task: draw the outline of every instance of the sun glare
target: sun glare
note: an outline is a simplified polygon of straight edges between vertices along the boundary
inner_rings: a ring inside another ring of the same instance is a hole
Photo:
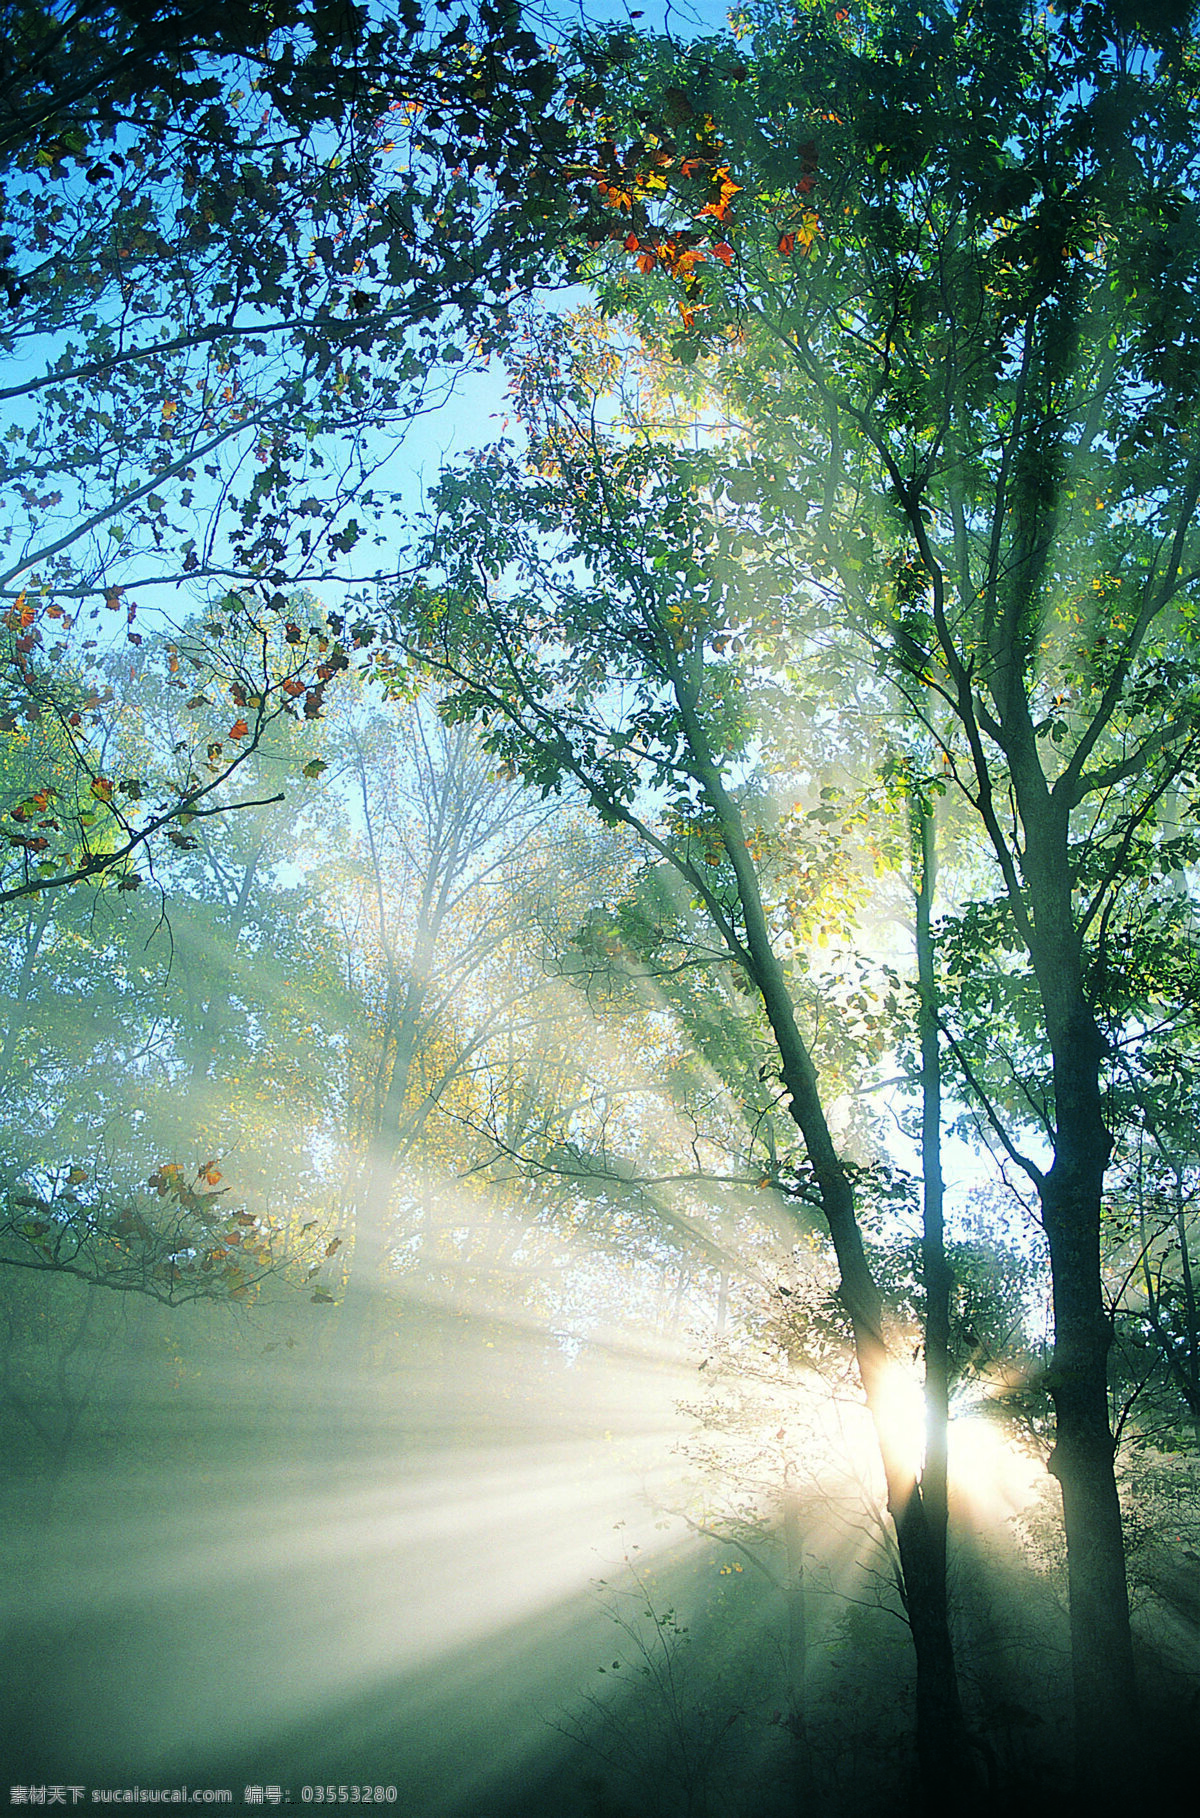
[[[951,1489],[962,1518],[974,1527],[998,1526],[1022,1514],[1035,1501],[1046,1478],[1045,1464],[1006,1436],[988,1416],[976,1413],[953,1418],[950,1425],[949,1462]]]

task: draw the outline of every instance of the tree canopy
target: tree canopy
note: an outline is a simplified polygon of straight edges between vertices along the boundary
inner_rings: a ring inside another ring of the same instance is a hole
[[[0,1409],[53,1537],[22,1527],[33,1582],[54,1610],[61,1561],[108,1558],[87,1490],[108,1443],[124,1509],[177,1451],[195,1470],[178,1521],[212,1502],[215,1559],[252,1528],[271,1589],[242,1574],[256,1639],[231,1650],[262,1689],[242,1711],[314,1785],[330,1773],[294,1728],[287,1671],[318,1602],[339,1610],[312,1676],[389,1783],[452,1818],[484,1787],[499,1811],[600,1814],[893,1810],[901,1777],[929,1814],[1026,1797],[1124,1811],[1147,1752],[1172,1769],[1196,1680],[1193,1610],[1176,1553],[1197,1529],[1196,1090],[1200,269],[1200,51],[1186,6],[756,2],[686,36],[671,19],[551,23],[511,5],[283,5],[218,11],[18,5],[0,76],[5,676],[0,691]],[[604,1675],[559,1712],[555,1761],[513,1718],[510,1754],[463,1777],[460,1738],[575,1681],[599,1621]],[[464,373],[488,386],[467,453],[405,477],[403,436],[418,417],[451,423]],[[176,1722],[67,1726],[107,1766],[184,1759]],[[585,1618],[573,1547],[629,1528]],[[273,1803],[223,1718],[209,1760]],[[162,1698],[216,1692],[192,1665],[167,1670]],[[111,1618],[86,1601],[98,1659]]]
[[[125,880],[181,814],[201,813],[278,712],[320,713],[325,685],[345,662],[347,606],[358,572],[351,552],[395,512],[396,492],[377,478],[403,429],[451,382],[452,366],[496,341],[513,288],[554,277],[555,172],[565,144],[554,63],[511,7],[430,26],[415,6],[375,18],[355,6],[244,7],[165,14],[154,8],[18,9],[6,54],[0,235],[8,297],[0,330],[10,424],[0,456],[6,675],[0,730],[51,744],[26,796],[41,824],[9,835],[10,894],[119,871]],[[158,658],[203,702],[207,686],[228,706],[192,732],[188,761],[152,778],[109,776],[102,753],[114,741],[99,654],[115,644],[135,667]],[[336,583],[343,612],[311,629],[296,590]],[[181,631],[208,608],[206,639],[193,624],[185,652],[152,636],[166,611]]]

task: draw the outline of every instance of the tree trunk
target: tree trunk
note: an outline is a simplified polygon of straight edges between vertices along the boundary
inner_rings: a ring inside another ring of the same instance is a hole
[[[927,1537],[929,1581],[926,1595],[933,1649],[951,1648],[947,1578],[948,1532],[949,1325],[951,1274],[946,1258],[944,1231],[944,1187],[941,1162],[942,1099],[938,1012],[931,919],[936,875],[936,827],[930,803],[918,797],[914,801],[920,875],[916,898],[916,947],[919,1004],[918,1019],[921,1052],[923,1217],[921,1250],[925,1308],[925,1452],[921,1482]],[[918,1738],[935,1736],[940,1725],[945,1738],[943,1757],[923,1765],[927,1785],[935,1787],[944,1808],[963,1792],[967,1747],[965,1725],[951,1659],[933,1678],[930,1707],[918,1725]]]
[[[970,1786],[965,1729],[947,1613],[944,1536],[941,1543],[918,1486],[914,1483],[900,1504],[889,1494],[889,1508],[895,1525],[903,1574],[906,1612],[913,1637],[916,1671],[916,1740],[923,1798],[921,1810],[934,1816],[959,1811]]]
[[[1048,1466],[1061,1487],[1067,1553],[1077,1789],[1079,1799],[1103,1807],[1116,1799],[1115,1788],[1133,1758],[1137,1705],[1122,1529],[1108,1401],[1108,1358],[1113,1332],[1104,1304],[1100,1263],[1100,1223],[1104,1180],[1112,1145],[1103,1112],[1100,1070],[1107,1046],[1088,1001],[1074,916],[1066,808],[1054,802],[1032,757],[1015,767],[1026,842],[1024,862],[1035,931],[1032,953],[1053,1063],[1055,1120],[1053,1164],[1038,1186],[1050,1254],[1055,1338],[1049,1386],[1056,1413],[1055,1446]],[[1023,744],[1032,745],[1032,735],[1022,726]]]
[[[916,951],[918,975],[922,1097],[922,1172],[923,1194],[922,1269],[925,1300],[924,1342],[926,1430],[922,1491],[928,1515],[932,1543],[941,1561],[941,1580],[945,1583],[948,1523],[949,1333],[951,1272],[946,1259],[944,1231],[944,1187],[941,1162],[942,1089],[937,997],[931,917],[936,875],[936,832],[933,812],[924,800],[916,803],[921,877],[916,897]]]
[[[1108,1403],[1107,1360],[1113,1332],[1102,1298],[1100,1267],[1100,1207],[1110,1141],[1101,1115],[1099,1080],[1100,1037],[1090,1016],[1083,1012],[1074,1042],[1055,1052],[1056,1130],[1055,1158],[1040,1195],[1051,1259],[1055,1341],[1049,1387],[1056,1409],[1056,1443],[1048,1466],[1061,1487],[1067,1553],[1078,1791],[1081,1799],[1106,1801],[1131,1755],[1136,1725],[1136,1691],[1121,1522]]]
[[[839,1297],[851,1320],[857,1366],[884,1469],[888,1510],[896,1532],[905,1608],[913,1640],[916,1668],[916,1731],[924,1810],[934,1818],[962,1798],[965,1739],[954,1657],[947,1620],[943,1545],[935,1540],[912,1460],[907,1459],[894,1417],[891,1373],[894,1367],[885,1342],[883,1299],[864,1250],[851,1179],[835,1149],[824,1112],[815,1067],[797,1026],[795,1010],[781,964],[772,947],[754,864],[748,850],[740,816],[705,745],[702,732],[682,693],[678,698],[700,780],[716,817],[736,876],[746,933],[744,964],[760,995],[779,1052],[781,1078],[790,1097],[789,1113],[803,1139],[840,1272]]]

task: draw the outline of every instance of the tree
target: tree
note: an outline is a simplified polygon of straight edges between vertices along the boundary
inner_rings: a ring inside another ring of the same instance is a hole
[[[158,892],[133,893],[114,887],[30,896],[7,920],[2,947],[3,1034],[0,1040],[0,1156],[6,1199],[0,1260],[13,1269],[51,1271],[174,1303],[199,1298],[247,1300],[301,1248],[299,1207],[312,1201],[314,1175],[305,1153],[312,1126],[321,1120],[336,1042],[338,1008],[321,989],[331,947],[302,891],[280,886],[278,870],[303,858],[302,816],[311,785],[293,774],[281,797],[246,813],[195,820],[159,860]],[[313,737],[286,722],[264,739],[249,766],[264,795],[299,764]],[[174,731],[174,696],[141,687],[119,704],[137,714],[138,737],[151,748]],[[306,1018],[324,1030],[299,1065]],[[262,1128],[262,1103],[273,1102],[277,1135]],[[163,918],[162,896],[173,897],[170,923]]]
[[[805,587],[866,630],[937,740],[987,839],[995,862],[994,923],[1027,961],[1049,1074],[1050,1166],[1023,1152],[997,1113],[994,1135],[1037,1189],[1050,1246],[1055,1312],[1055,1454],[1068,1544],[1078,1769],[1096,1798],[1134,1724],[1134,1675],[1105,1373],[1112,1332],[1101,1288],[1099,1222],[1109,1153],[1113,1032],[1137,1013],[1111,986],[1130,870],[1154,880],[1192,848],[1164,806],[1193,787],[1199,728],[1194,628],[1200,486],[1194,439],[1197,100],[1190,37],[1182,16],[1079,4],[1044,13],[992,3],[973,9],[911,5],[747,14],[742,36],[678,48],[617,32],[583,44],[584,100],[596,117],[595,165],[577,194],[586,233],[608,256],[603,296],[717,391],[748,437],[740,484],[748,512]]]
[[[1129,1417],[1137,1433],[1170,1449],[1195,1443],[1200,1427],[1200,1336],[1195,1277],[1196,1106],[1195,1097],[1195,948],[1190,905],[1173,891],[1165,909],[1152,905],[1130,931],[1119,960],[1126,995],[1140,998],[1139,1039],[1120,1052],[1120,1075],[1113,1088],[1126,1100],[1114,1147],[1103,1231],[1106,1280],[1114,1318],[1121,1423]]]
[[[189,850],[196,843],[195,825],[283,800],[283,794],[234,798],[234,788],[247,780],[247,760],[290,723],[320,718],[327,686],[349,667],[350,656],[323,623],[299,625],[229,599],[230,618],[186,623],[172,635],[148,635],[129,669],[116,653],[84,657],[78,667],[65,658],[65,642],[47,650],[44,669],[29,652],[41,639],[36,630],[16,639],[18,679],[14,711],[0,716],[0,802],[8,825],[0,836],[0,907],[84,884],[129,892],[169,874],[171,853]],[[172,708],[147,716],[148,700],[155,693]],[[34,622],[34,609],[24,605],[8,617]],[[312,611],[294,602],[292,609],[308,620]]]
[[[44,724],[83,798],[111,787],[89,734],[108,731],[93,652],[99,639],[141,666],[146,631],[185,589],[184,619],[209,604],[209,648],[192,635],[196,695],[230,686],[223,640],[268,644],[290,623],[284,661],[252,680],[217,735],[234,770],[276,711],[320,712],[324,688],[345,657],[293,622],[297,584],[356,578],[351,552],[398,502],[375,478],[405,429],[471,355],[499,333],[512,288],[527,282],[556,206],[551,175],[566,136],[554,106],[557,70],[512,5],[489,3],[437,25],[408,0],[393,11],[307,3],[162,10],[138,4],[62,9],[33,2],[16,7],[0,72],[0,264],[6,297],[0,336],[12,422],[0,453],[0,600],[4,607],[0,731]],[[60,850],[53,824],[19,834],[18,876],[0,880],[0,900],[119,869],[183,816],[208,811],[208,781],[177,777],[156,813],[126,815],[109,835]],[[88,810],[111,822],[127,803],[109,793]],[[345,612],[331,633],[354,647]],[[87,634],[109,609],[113,635]]]
[[[39,5],[20,9],[2,168],[11,282],[3,351],[25,366],[3,395],[23,410],[5,459],[11,559],[1,584],[11,594],[31,574],[57,599],[95,602],[114,586],[202,577],[299,582],[354,546],[361,527],[336,529],[336,517],[384,449],[353,452],[362,430],[407,422],[435,363],[464,331],[482,331],[530,264],[546,193],[523,166],[536,152],[547,186],[564,128],[546,107],[556,88],[556,72],[511,6],[462,15],[439,36],[412,6],[374,20],[355,7],[299,5],[186,12],[167,21],[141,6],[77,12],[60,22]],[[321,478],[337,451],[325,438],[345,440],[348,465]],[[207,532],[177,539],[216,507],[220,520]],[[319,495],[296,514],[293,494],[307,483]],[[42,526],[60,504],[68,527],[59,534]]]
[[[769,1072],[780,1081],[780,1102],[801,1137],[802,1153],[776,1159],[770,1173],[797,1203],[818,1208],[832,1239],[861,1381],[878,1436],[918,1664],[918,1744],[928,1796],[947,1801],[965,1754],[965,1737],[929,1513],[893,1416],[895,1362],[889,1352],[883,1298],[868,1261],[858,1216],[867,1182],[834,1140],[811,1049],[800,1029],[799,969],[783,958],[790,843],[756,785],[751,748],[762,720],[751,668],[736,661],[747,642],[758,652],[778,647],[789,582],[760,565],[748,577],[735,536],[710,507],[719,461],[648,440],[621,443],[603,437],[584,373],[565,364],[565,336],[552,329],[524,366],[518,389],[533,440],[525,463],[501,446],[470,469],[447,474],[434,494],[424,581],[393,608],[393,649],[379,658],[379,674],[402,687],[411,664],[436,677],[446,718],[476,721],[487,750],[544,795],[576,790],[608,824],[625,827],[677,877],[707,924],[711,963],[760,1006]]]
[[[350,731],[344,782],[353,792],[363,834],[356,858],[360,926],[352,934],[367,1036],[351,1111],[354,1127],[346,1133],[357,1159],[353,1214],[354,1245],[340,1331],[353,1352],[369,1341],[378,1301],[391,1275],[391,1253],[397,1243],[396,1198],[413,1199],[412,1169],[452,1176],[469,1165],[463,1153],[473,1081],[486,1065],[489,1048],[526,992],[511,944],[520,920],[519,874],[528,849],[547,817],[510,786],[497,787],[467,727],[446,729],[422,702]],[[433,1245],[435,1184],[425,1181],[420,1241],[421,1262]],[[435,1128],[453,1120],[455,1105],[463,1124],[437,1166]]]

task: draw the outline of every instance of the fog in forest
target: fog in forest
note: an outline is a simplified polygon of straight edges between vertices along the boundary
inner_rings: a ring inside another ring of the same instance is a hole
[[[0,47],[0,1404],[3,1542],[0,1750],[13,1804],[386,1805],[411,1818],[868,1818],[1130,1813],[1193,1779],[1200,1692],[1200,968],[1200,421],[1200,46],[1186,5],[863,4],[555,14],[498,0],[177,8],[13,0]]]
[[[400,1810],[453,1814],[880,1810],[911,1765],[912,1666],[878,1459],[815,1219],[797,1225],[768,1189],[695,1164],[735,1141],[739,1109],[719,1071],[682,1038],[659,986],[583,960],[577,928],[639,873],[630,844],[498,781],[464,732],[443,730],[428,706],[384,711],[349,701],[302,749],[326,753],[320,792],[212,823],[175,877],[170,902],[56,900],[15,920],[8,961],[25,994],[7,1030],[10,1177],[65,1218],[90,1279],[28,1265],[44,1210],[18,1209],[4,1294],[6,1754],[29,1784],[244,1786],[396,1785]],[[1039,1799],[1065,1782],[1064,1734],[1050,1716],[1068,1697],[1062,1541],[1047,1453],[1044,1295],[1036,1225],[961,1141],[951,1220],[957,1284],[948,1574],[968,1700],[1003,1785]],[[1137,1404],[1121,1456],[1140,1659],[1167,1755],[1187,1718],[1195,1660],[1196,1464],[1139,1429]],[[924,1443],[912,1193],[900,1193],[871,1234],[901,1330],[888,1413],[916,1474]],[[911,1108],[898,1090],[859,1101],[856,1142],[900,1145]],[[386,1164],[378,1162],[379,1103],[403,1038],[407,1071]],[[378,1206],[384,1219],[373,1278],[357,1279],[354,1240]],[[434,879],[454,902],[434,930],[420,920]],[[430,830],[452,823],[472,836],[440,849]]]

